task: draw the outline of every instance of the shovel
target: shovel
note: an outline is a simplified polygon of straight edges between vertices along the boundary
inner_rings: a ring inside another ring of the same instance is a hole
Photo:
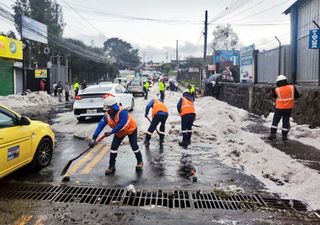
[[[151,123],[151,121],[149,117],[146,117],[150,123]],[[156,129],[158,128],[155,129],[158,134],[159,136],[160,134],[160,132]]]
[[[68,161],[68,162],[64,168],[63,169],[60,175],[60,176],[64,176],[68,170],[72,163],[74,161],[79,158],[93,148],[91,147],[88,148],[79,155],[76,157]],[[97,140],[96,144],[100,142],[101,140],[105,138],[105,135],[103,135]]]

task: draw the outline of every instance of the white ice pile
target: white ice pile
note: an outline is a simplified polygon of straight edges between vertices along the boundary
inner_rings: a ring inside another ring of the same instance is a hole
[[[53,97],[45,92],[39,91],[41,92],[35,92],[27,93],[27,95],[18,95],[0,96],[0,104],[2,104],[10,108],[16,109],[21,108],[39,106],[44,106],[44,105],[48,106],[53,105],[58,103],[58,99]]]

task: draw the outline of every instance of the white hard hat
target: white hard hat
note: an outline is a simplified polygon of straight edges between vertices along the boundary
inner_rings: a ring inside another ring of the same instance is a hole
[[[276,80],[276,82],[284,80],[287,80],[286,76],[282,75],[279,75]]]
[[[117,103],[116,98],[112,96],[108,96],[105,100],[103,105],[105,110],[106,110],[113,105]]]

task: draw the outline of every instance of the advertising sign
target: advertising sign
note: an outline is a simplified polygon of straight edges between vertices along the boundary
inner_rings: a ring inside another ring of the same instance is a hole
[[[0,57],[11,59],[15,59],[22,60],[23,58],[22,41],[17,40],[15,39],[9,38],[5,36],[0,36]]]
[[[241,49],[240,52],[240,82],[253,82],[254,80],[254,56],[255,44],[248,46]]]
[[[47,78],[47,70],[45,69],[36,69],[35,72],[35,78]]]
[[[230,62],[234,65],[239,65],[239,51],[237,50],[217,50],[219,51],[214,51],[213,62],[213,64],[226,62]]]
[[[320,47],[320,29],[312,29],[314,30],[310,30],[309,35],[309,49],[319,49]]]
[[[24,38],[32,40],[46,44],[48,44],[47,35],[48,37],[47,30],[47,26],[37,21],[25,16],[21,16],[22,32],[22,38]]]

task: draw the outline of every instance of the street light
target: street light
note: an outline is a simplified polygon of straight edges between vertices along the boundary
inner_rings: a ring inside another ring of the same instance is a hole
[[[275,36],[276,39],[279,43],[279,53],[278,68],[278,75],[280,75],[281,71],[281,41],[277,38],[279,37]]]

